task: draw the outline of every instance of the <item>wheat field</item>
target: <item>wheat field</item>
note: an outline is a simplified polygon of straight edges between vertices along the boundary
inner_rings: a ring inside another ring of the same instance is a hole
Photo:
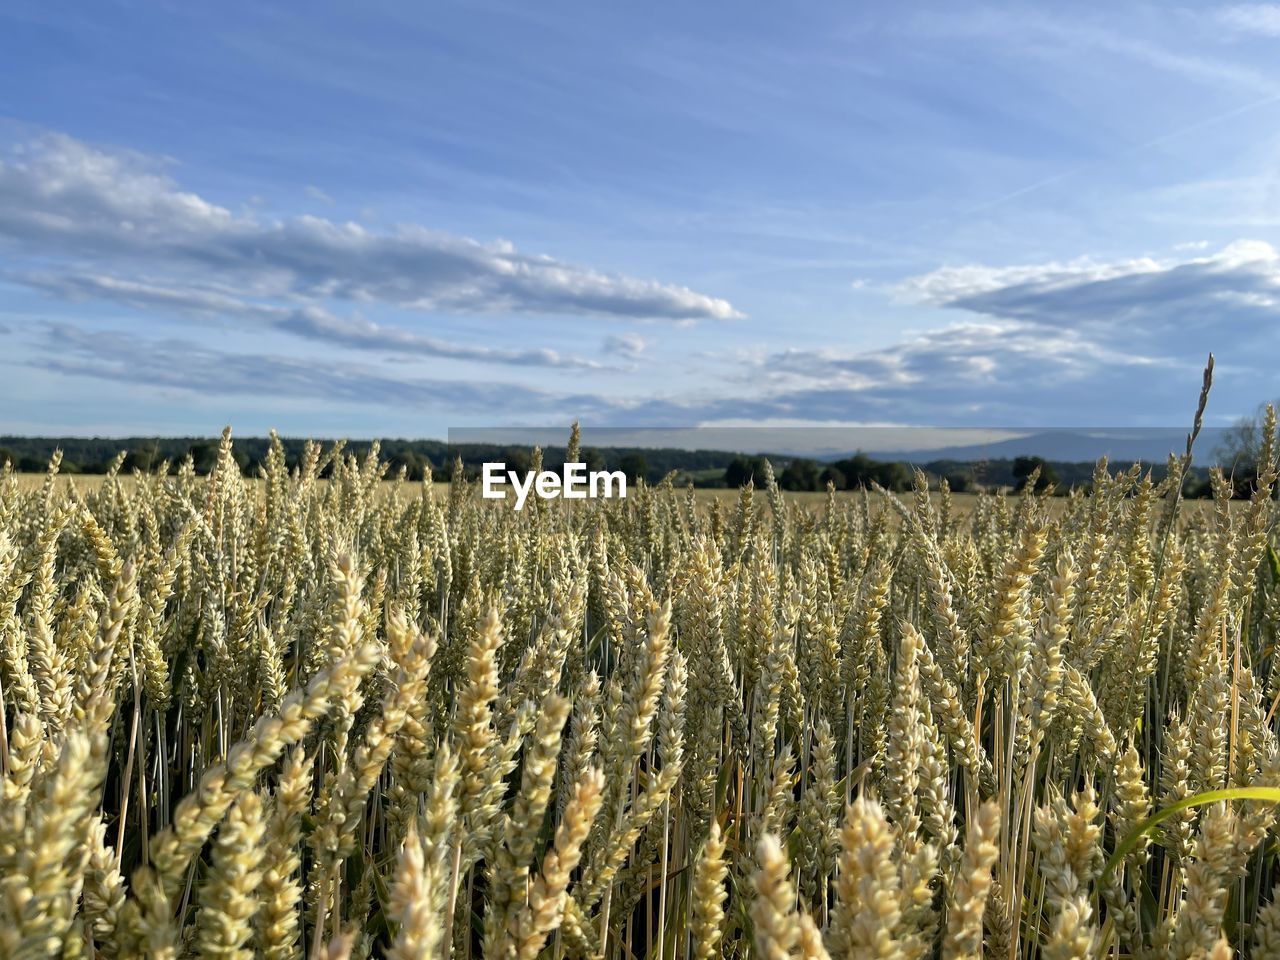
[[[227,434],[213,473],[106,479],[88,489],[48,479],[36,487],[0,474],[0,957],[642,958],[1280,957],[1274,810],[1280,796],[1275,655],[1280,567],[1274,545],[1275,419],[1269,419],[1255,496],[1233,510],[1222,478],[1209,510],[1180,514],[1179,479],[1190,458],[1173,462],[1169,481],[1099,464],[1091,496],[981,496],[962,512],[945,489],[800,502],[766,482],[730,501],[644,485],[623,501],[534,502],[523,511],[474,496],[466,484],[382,487],[379,457],[330,459],[314,445],[293,473],[277,447],[260,481],[240,477]]]

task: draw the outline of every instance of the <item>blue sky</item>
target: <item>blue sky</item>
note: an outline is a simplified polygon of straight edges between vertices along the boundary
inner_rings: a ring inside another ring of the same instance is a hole
[[[9,3],[0,18],[0,432],[211,434],[228,421],[242,434],[441,436],[451,427],[568,423],[621,426],[906,424],[944,426],[1180,425],[1190,417],[1206,352],[1219,357],[1212,419],[1224,423],[1280,392],[1280,5],[1031,5],[311,3]]]

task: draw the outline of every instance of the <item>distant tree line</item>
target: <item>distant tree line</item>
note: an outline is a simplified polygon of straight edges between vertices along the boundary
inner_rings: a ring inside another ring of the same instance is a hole
[[[772,454],[745,455],[722,451],[667,448],[582,447],[579,457],[589,470],[622,470],[631,482],[657,483],[669,475],[678,486],[739,488],[750,480],[758,487],[764,484],[766,459],[772,465],[779,487],[788,491],[824,491],[830,483],[837,490],[869,489],[876,485],[899,492],[911,487],[914,467],[919,467],[935,485],[944,478],[954,492],[1002,489],[1021,490],[1038,468],[1036,490],[1065,494],[1074,489],[1089,489],[1094,468],[1092,463],[1065,463],[1032,456],[976,462],[940,460],[916,464],[875,459],[861,452],[831,461]],[[123,472],[153,472],[167,461],[172,472],[189,456],[196,472],[205,475],[217,462],[219,440],[206,438],[100,438],[0,436],[0,461],[24,472],[43,472],[55,450],[62,450],[61,472],[69,474],[103,474],[124,451]],[[389,462],[392,477],[403,470],[408,480],[419,481],[429,468],[438,479],[448,479],[460,459],[465,478],[478,478],[484,462],[501,461],[511,470],[524,471],[533,467],[532,447],[500,444],[449,444],[441,440],[380,440],[380,455]],[[256,475],[270,448],[269,438],[236,437],[232,452],[244,476]],[[1209,496],[1207,471],[1196,468],[1184,487],[1187,497]],[[566,447],[549,446],[541,451],[543,469],[560,470],[566,455]],[[297,465],[304,449],[304,439],[280,438],[290,469]],[[1247,453],[1236,458],[1239,493],[1247,495]],[[343,450],[360,458],[367,456],[371,441],[346,442]],[[1163,463],[1150,465],[1156,479],[1162,478],[1167,467]]]
[[[804,458],[793,458],[772,462],[779,488],[789,491],[823,491],[831,484],[838,490],[853,490],[869,488],[876,484],[891,490],[903,490],[911,485],[912,477],[908,465],[898,462],[875,461],[861,452],[849,458],[828,462]],[[758,486],[763,484],[766,456],[749,457],[740,455],[731,460],[724,472],[724,486],[739,487],[751,481]]]
[[[105,474],[123,451],[123,473],[157,471],[167,460],[171,473],[189,456],[197,473],[206,475],[217,462],[219,443],[216,438],[170,437],[93,438],[0,436],[0,464],[7,462],[21,472],[44,472],[55,451],[62,451],[61,472],[69,474]],[[438,479],[447,479],[459,459],[468,480],[479,476],[483,462],[504,461],[509,469],[521,471],[531,468],[533,451],[529,446],[493,444],[450,444],[442,440],[379,440],[380,456],[389,462],[392,476],[403,469],[409,480],[421,480],[429,468]],[[641,477],[652,484],[673,473],[680,483],[720,486],[726,460],[733,455],[722,451],[667,448],[582,447],[579,459],[591,470],[622,470],[633,483]],[[235,437],[232,452],[244,476],[256,475],[270,448],[269,437]],[[300,438],[280,438],[290,468],[297,466],[307,441]],[[542,450],[543,469],[560,470],[567,452],[565,446],[550,446]],[[372,441],[348,441],[343,450],[361,458],[367,456]],[[318,441],[329,447],[334,441]]]
[[[904,462],[876,460],[861,452],[851,457],[828,462],[796,457],[785,462],[776,476],[779,488],[790,491],[820,491],[832,487],[837,490],[871,489],[877,486],[894,491],[906,491],[913,483],[912,467]],[[1038,457],[1019,457],[1012,461],[978,464],[944,461],[923,464],[919,466],[934,485],[944,478],[955,493],[979,489],[1008,487],[1020,491],[1035,475],[1037,492],[1058,488],[1059,476],[1057,466]],[[759,484],[764,473],[765,457],[736,456],[725,470],[725,485],[732,487],[740,486],[751,480]],[[1088,465],[1086,476],[1091,478],[1093,465]]]
[[[207,474],[217,462],[219,442],[216,438],[124,438],[30,437],[4,436],[0,439],[0,463],[8,461],[20,472],[43,472],[56,450],[63,452],[60,472],[71,474],[104,474],[121,454],[125,454],[121,470],[126,473],[156,471],[167,461],[172,473],[189,456],[198,474]],[[437,453],[436,463],[445,461],[438,450],[426,451],[417,441],[388,441],[381,444],[381,455],[397,470],[403,466],[412,478],[421,478],[425,467],[434,464],[430,453]],[[265,461],[270,444],[269,438],[236,437],[231,451],[243,474],[254,475]],[[290,468],[296,466],[303,452],[305,440],[284,438],[282,442]],[[345,448],[359,456],[367,455],[370,442],[349,443]],[[443,450],[446,444],[434,444]]]
[[[1074,489],[1089,491],[1096,464],[1050,461],[1037,455],[984,461],[937,460],[916,464],[876,460],[860,452],[851,457],[828,462],[802,458],[779,459],[738,455],[731,460],[724,473],[724,486],[739,487],[751,480],[759,487],[765,475],[765,460],[770,459],[779,488],[789,491],[824,491],[830,483],[837,490],[871,489],[876,485],[898,493],[911,488],[915,468],[919,468],[935,488],[944,478],[950,489],[957,493],[1000,490],[1022,491],[1035,477],[1035,492],[1066,495]],[[1210,495],[1207,470],[1193,467],[1184,487],[1185,495],[1192,498]],[[1166,475],[1167,464],[1147,464],[1157,482]]]

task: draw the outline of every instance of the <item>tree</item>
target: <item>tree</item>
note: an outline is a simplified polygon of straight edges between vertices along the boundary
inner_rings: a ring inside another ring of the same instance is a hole
[[[507,471],[513,471],[522,476],[531,470],[533,465],[532,454],[530,450],[520,447],[508,447],[498,459],[505,463]]]
[[[1015,459],[1012,471],[1014,478],[1017,479],[1016,489],[1020,491],[1024,489],[1034,473],[1039,472],[1036,478],[1034,492],[1042,492],[1051,486],[1058,484],[1058,478],[1055,470],[1043,457],[1035,456],[1020,456]]]
[[[645,456],[636,450],[622,456],[619,466],[630,482],[634,483],[648,475],[648,465]]]
[[[740,455],[733,458],[726,469],[724,478],[726,487],[739,488],[743,486],[749,481],[754,481],[764,476],[764,468],[765,458],[760,456],[750,457]]]
[[[426,456],[410,448],[404,448],[390,454],[387,458],[389,465],[388,476],[394,477],[402,467],[406,470],[406,479],[410,481],[418,481],[422,479],[426,470],[432,468],[430,461]]]
[[[1213,452],[1213,457],[1232,481],[1236,496],[1249,497],[1254,489],[1259,470],[1259,461],[1265,437],[1269,406],[1280,405],[1278,400],[1276,404],[1261,404],[1252,415],[1241,418],[1223,432],[1222,437]]]
[[[152,441],[143,444],[129,451],[122,465],[122,471],[126,473],[132,473],[135,469],[144,472],[152,470],[161,460],[158,444]]]
[[[1265,412],[1265,405],[1261,405],[1253,414],[1239,418],[1230,427],[1224,428],[1222,435],[1212,454],[1214,460],[1228,473],[1243,468],[1251,471],[1256,467],[1262,436],[1262,422]]]
[[[904,491],[912,486],[912,476],[907,466],[903,463],[894,461],[876,464],[873,474],[875,481],[886,489],[894,491]]]
[[[220,446],[219,442],[214,440],[204,440],[191,444],[187,453],[192,457],[195,470],[198,474],[208,474],[215,468],[218,462]],[[248,454],[239,447],[232,447],[232,457],[241,473],[249,464]]]
[[[836,490],[843,490],[847,489],[847,479],[843,472],[835,465],[827,465],[819,477],[821,486],[824,490],[828,483],[832,484]]]
[[[846,480],[846,489],[856,490],[868,486],[871,480],[872,461],[860,452],[851,457],[835,462],[832,466],[843,474]]]
[[[794,459],[786,466],[778,480],[778,484],[782,489],[792,491],[815,491],[819,489],[820,472],[818,464],[814,460],[802,459]]]
[[[725,468],[724,477],[725,485],[730,488],[739,488],[745,485],[751,478],[751,470],[749,461],[744,456],[735,456]]]
[[[830,467],[845,478],[844,489],[855,490],[869,488],[876,484],[893,491],[900,491],[909,488],[912,482],[911,474],[906,465],[900,462],[885,462],[873,460],[861,451],[851,457],[834,463]]]
[[[1185,479],[1183,487],[1183,499],[1207,499],[1212,497],[1212,486],[1210,480],[1206,477],[1198,474],[1193,470]]]

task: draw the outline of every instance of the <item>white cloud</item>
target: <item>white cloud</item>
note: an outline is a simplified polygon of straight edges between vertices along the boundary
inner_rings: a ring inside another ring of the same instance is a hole
[[[333,204],[334,200],[328,193],[319,187],[314,185],[306,185],[305,192],[309,197],[325,204]]]
[[[604,369],[605,364],[543,348],[508,348],[462,344],[375,323],[357,316],[343,317],[316,305],[290,306],[253,302],[216,291],[174,288],[147,282],[92,275],[58,275],[34,273],[8,273],[0,277],[72,301],[109,301],[144,309],[208,318],[234,318],[264,325],[314,341],[367,351],[512,365],[588,369]]]
[[[644,338],[634,332],[627,332],[606,337],[602,349],[607,353],[630,359],[638,359],[645,351],[650,344]]]
[[[182,390],[206,396],[238,396],[290,398],[432,410],[546,411],[556,401],[540,391],[511,385],[456,379],[425,379],[391,376],[379,368],[349,363],[325,366],[309,358],[234,353],[179,338],[152,340],[117,331],[90,331],[68,324],[49,324],[42,328],[44,353],[32,366],[65,375],[120,382],[163,390]]]
[[[1276,379],[1270,365],[1280,313],[1280,251],[1265,241],[1242,239],[1214,251],[1182,250],[1170,255],[1107,260],[1094,257],[1008,266],[977,264],[942,268],[904,281],[894,290],[898,300],[962,312],[970,319],[912,336],[883,349],[860,352],[836,349],[787,350],[764,356],[746,377],[761,388],[741,416],[777,416],[789,411],[806,419],[890,417],[908,422],[1012,424],[1113,424],[1120,412],[1132,421],[1141,409],[1165,426],[1192,402],[1206,354],[1212,350],[1233,370],[1228,395],[1270,391]]]
[[[1273,37],[1280,37],[1280,4],[1259,3],[1234,5],[1220,9],[1216,12],[1219,19],[1228,26],[1239,31]]]
[[[1159,271],[1163,267],[1150,257],[1112,263],[1101,263],[1086,257],[1068,262],[996,267],[978,265],[940,268],[927,274],[907,279],[896,288],[895,295],[904,302],[952,306],[963,299],[995,291],[1024,286],[1034,286],[1047,289]]]
[[[910,336],[879,350],[789,349],[741,359],[740,383],[751,385],[734,397],[675,395],[614,410],[631,422],[803,421],[809,423],[882,422],[1004,426],[1093,426],[1124,421],[1165,427],[1177,424],[1193,406],[1206,353],[1218,352],[1228,402],[1250,392],[1267,396],[1277,380],[1271,366],[1280,318],[1280,251],[1265,241],[1244,239],[1210,251],[1106,260],[1094,257],[1017,266],[972,265],[943,268],[905,281],[896,289],[898,299],[965,313],[968,319]]]
[[[63,135],[52,135],[22,147],[0,163],[0,241],[8,240],[12,259],[92,260],[100,270],[163,272],[170,283],[199,289],[213,285],[232,286],[248,296],[310,300],[332,299],[377,303],[420,310],[484,313],[532,313],[682,321],[740,317],[730,302],[678,285],[605,272],[542,255],[526,253],[505,240],[488,243],[411,224],[384,231],[310,215],[269,221],[249,212],[239,214],[180,188],[151,158],[99,149]]]
[[[1155,360],[1109,349],[1071,330],[1049,331],[1024,321],[1001,321],[963,323],[920,333],[892,346],[875,350],[847,351],[832,349],[783,351],[762,358],[755,376],[786,390],[839,388],[877,398],[935,402],[942,397],[970,397],[976,403],[1010,389],[1022,391],[1030,381],[1042,386],[1089,378],[1101,367],[1146,366]]]
[[[261,395],[467,411],[488,410],[491,420],[549,420],[578,418],[595,427],[678,427],[744,424],[777,426],[915,424],[942,427],[1005,427],[1092,426],[1115,422],[1116,410],[1131,411],[1134,391],[1141,389],[1145,408],[1172,412],[1190,408],[1199,384],[1199,371],[1159,357],[1143,357],[1101,346],[1070,330],[1050,334],[1043,327],[1019,321],[990,321],[927,331],[897,345],[873,351],[789,350],[761,356],[744,371],[743,380],[752,386],[680,383],[668,396],[625,398],[595,393],[564,394],[484,382],[425,380],[381,368],[347,363],[335,367],[304,358],[233,353],[179,339],[150,340],[119,332],[93,332],[66,325],[49,325],[34,366],[64,375],[125,382],[150,388],[196,390],[207,396]],[[1168,427],[1171,419],[1159,418],[1153,423]],[[1156,377],[1143,368],[1160,366]]]
[[[972,266],[943,268],[905,281],[896,291],[902,299],[1033,325],[1042,329],[1073,331],[1108,349],[1159,355],[1197,355],[1228,342],[1243,353],[1259,342],[1269,342],[1280,314],[1280,252],[1266,241],[1241,239],[1213,253],[1197,257],[1143,258],[1107,262],[1086,258],[1068,262],[1004,267]]]

